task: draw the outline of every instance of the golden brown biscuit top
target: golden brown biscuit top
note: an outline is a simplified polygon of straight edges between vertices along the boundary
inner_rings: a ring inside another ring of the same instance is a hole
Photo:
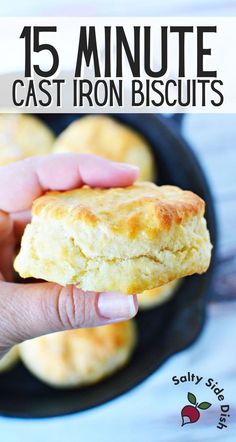
[[[104,115],[91,115],[85,116],[70,124],[57,138],[54,144],[54,152],[58,153],[65,152],[73,152],[94,154],[116,162],[130,163],[140,168],[140,180],[145,180],[152,181],[156,175],[156,169],[154,175],[154,168],[155,164],[153,155],[149,144],[145,138],[133,129],[121,123],[114,119]]]
[[[116,352],[127,346],[130,347],[131,341],[133,345],[135,342],[135,330],[133,321],[126,321],[118,323],[111,324],[100,327],[71,330],[66,331],[43,336],[34,340],[28,342],[28,345],[37,345],[41,347],[42,354],[42,358],[45,358],[53,345],[54,354],[56,352],[58,359],[60,356],[63,360],[63,364],[68,364],[68,366],[76,359],[80,358],[80,361],[90,354],[92,358],[95,358],[94,363],[94,370],[96,370],[96,354],[99,361],[105,360]],[[78,353],[79,348],[81,352]],[[92,350],[94,354],[91,353]]]
[[[18,160],[22,159],[28,156],[48,154],[51,151],[54,140],[54,136],[51,130],[38,118],[27,114],[0,114],[0,164],[3,165]]]
[[[99,227],[108,229],[119,234],[126,234],[130,239],[134,238],[139,234],[145,234],[150,238],[154,237],[159,231],[169,230],[175,224],[179,225],[184,222],[189,218],[196,216],[201,216],[204,214],[205,204],[201,198],[189,191],[184,191],[174,186],[160,186],[147,182],[139,182],[126,188],[116,188],[108,189],[92,188],[85,186],[79,189],[63,192],[49,192],[35,201],[33,205],[33,215],[58,220],[63,220],[71,224],[78,222],[84,224],[89,228]]]
[[[115,161],[124,161],[131,147],[134,148],[139,148],[144,146],[149,150],[150,146],[141,135],[130,128],[120,123],[109,117],[101,115],[89,115],[81,118],[74,122],[63,132],[59,136],[55,142],[54,146],[55,152],[71,150],[70,151],[78,152],[78,148],[80,152],[96,154]]]
[[[71,347],[72,352],[74,349],[74,343],[75,345],[79,342],[77,341],[84,342],[87,346],[91,346],[95,348],[97,352],[102,352],[102,354],[107,355],[107,353],[112,353],[113,351],[117,351],[127,345],[127,340],[129,342],[129,335],[126,333],[130,332],[130,328],[131,324],[126,321],[118,323],[111,324],[100,327],[89,328],[87,329],[71,330],[61,333],[54,335],[58,340],[62,346],[64,345],[68,350],[68,354],[63,356],[70,356],[69,351]],[[47,343],[47,339],[45,339],[45,343]]]

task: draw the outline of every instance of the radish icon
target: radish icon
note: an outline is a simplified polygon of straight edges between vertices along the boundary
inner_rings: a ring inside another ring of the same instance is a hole
[[[211,403],[207,402],[202,402],[198,405],[195,395],[189,392],[187,396],[188,400],[192,405],[186,405],[181,411],[182,422],[182,426],[183,426],[190,423],[194,423],[198,421],[200,417],[200,414],[199,409],[204,410],[208,409],[211,405]]]

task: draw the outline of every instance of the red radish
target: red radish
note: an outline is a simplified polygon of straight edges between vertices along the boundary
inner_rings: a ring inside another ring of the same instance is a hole
[[[200,414],[197,408],[191,405],[188,405],[184,407],[181,412],[182,420],[182,426],[189,423],[194,423],[198,421],[200,417]]]
[[[183,426],[189,423],[194,423],[198,421],[200,417],[200,413],[198,409],[204,410],[208,409],[211,405],[211,403],[207,402],[202,402],[198,405],[197,400],[194,394],[189,392],[187,396],[188,400],[192,405],[186,405],[181,411],[182,422],[182,426]]]

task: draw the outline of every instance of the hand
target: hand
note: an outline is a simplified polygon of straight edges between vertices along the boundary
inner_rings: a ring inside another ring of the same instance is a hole
[[[138,172],[136,168],[123,164],[110,162],[104,159],[90,155],[74,154],[60,154],[43,157],[35,157],[0,167],[0,330],[0,357],[4,355],[12,346],[25,340],[49,333],[73,328],[92,327],[131,318],[137,313],[137,304],[136,297],[131,295],[128,296],[116,293],[100,293],[92,292],[86,293],[72,286],[62,287],[56,284],[50,283],[17,284],[13,282],[13,269],[12,264],[17,244],[18,245],[26,224],[30,221],[30,210],[33,200],[38,197],[46,190],[65,190],[78,187],[85,183],[91,186],[105,187],[130,186],[137,177]]]

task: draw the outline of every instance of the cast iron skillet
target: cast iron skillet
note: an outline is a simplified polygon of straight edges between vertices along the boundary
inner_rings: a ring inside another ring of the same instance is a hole
[[[7,416],[22,417],[46,417],[62,415],[85,410],[102,404],[128,391],[141,382],[157,369],[168,357],[190,345],[198,336],[204,323],[206,299],[211,281],[215,259],[215,247],[211,266],[207,273],[186,278],[174,298],[160,307],[155,309],[139,313],[137,317],[139,339],[137,348],[129,364],[123,369],[111,377],[96,385],[76,390],[57,390],[46,386],[37,380],[20,364],[13,370],[0,375],[0,414]],[[158,183],[165,183],[178,185],[183,188],[192,190],[205,199],[207,208],[206,215],[213,245],[216,245],[216,222],[211,193],[202,170],[191,149],[179,133],[178,122],[161,116],[134,114],[112,115],[125,124],[132,127],[144,135],[151,145],[158,165]],[[56,134],[60,133],[69,123],[79,116],[58,114],[41,116],[52,128]]]

